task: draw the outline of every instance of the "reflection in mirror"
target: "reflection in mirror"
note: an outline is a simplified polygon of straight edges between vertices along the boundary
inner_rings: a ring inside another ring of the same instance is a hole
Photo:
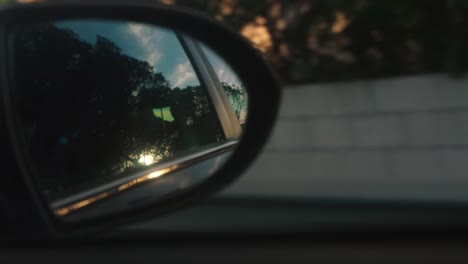
[[[229,100],[241,125],[244,126],[246,121],[248,101],[247,92],[243,84],[235,73],[229,65],[219,56],[213,51],[205,45],[201,44],[204,53],[215,71],[216,75],[220,81],[225,91],[229,98]]]
[[[26,144],[30,162],[36,177],[57,215],[79,218],[124,210],[156,201],[181,189],[193,187],[214,173],[226,160],[238,142],[246,119],[248,100],[244,85],[221,57],[196,40],[165,28],[132,22],[107,20],[67,20],[42,22],[17,26],[12,34],[15,71],[15,93],[21,126],[20,130]]]

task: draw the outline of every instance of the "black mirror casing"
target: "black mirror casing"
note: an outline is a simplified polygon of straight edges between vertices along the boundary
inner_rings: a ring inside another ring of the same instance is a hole
[[[18,197],[18,192],[25,191],[22,195],[22,208],[27,208],[31,214],[26,221],[37,222],[38,227],[27,231],[30,236],[34,231],[47,235],[54,234],[59,236],[84,234],[88,231],[103,231],[129,221],[135,221],[150,216],[161,215],[192,204],[224,188],[242,174],[255,159],[270,136],[278,112],[281,91],[279,82],[270,68],[259,53],[246,39],[218,22],[194,12],[174,7],[137,1],[126,2],[98,2],[88,3],[80,1],[69,1],[65,3],[41,3],[10,6],[0,11],[0,53],[1,86],[0,125],[4,146],[12,144],[4,149],[7,172],[2,175],[7,181],[16,182],[15,192],[6,192],[7,203]],[[61,19],[76,19],[74,18],[120,19],[156,25],[173,29],[199,39],[225,59],[243,81],[249,94],[248,115],[244,133],[237,148],[226,164],[210,178],[196,187],[166,198],[154,204],[129,211],[73,223],[63,221],[55,216],[49,207],[43,193],[39,189],[38,183],[32,175],[27,161],[28,157],[25,145],[18,136],[19,125],[12,92],[15,89],[12,70],[14,63],[10,50],[11,42],[9,36],[11,27],[17,24],[40,20]],[[14,205],[6,213],[16,214]],[[8,162],[14,156],[15,163]],[[14,220],[22,225],[22,221]]]

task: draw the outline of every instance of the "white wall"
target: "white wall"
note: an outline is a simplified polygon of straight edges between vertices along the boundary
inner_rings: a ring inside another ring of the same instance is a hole
[[[427,75],[390,79],[296,86],[285,89],[281,112],[274,134],[263,154],[242,178],[225,191],[224,195],[247,195],[290,196],[305,195],[313,197],[369,197],[407,198],[430,197],[439,199],[450,198],[468,199],[468,78],[455,78],[443,75]]]

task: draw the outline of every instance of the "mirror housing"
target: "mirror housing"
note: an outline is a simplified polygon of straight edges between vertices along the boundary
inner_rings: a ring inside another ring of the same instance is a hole
[[[278,111],[281,91],[279,82],[259,52],[253,48],[249,42],[237,33],[215,21],[194,12],[175,7],[136,1],[129,3],[107,1],[88,3],[80,1],[69,1],[65,3],[39,3],[24,5],[12,5],[0,11],[0,57],[1,95],[0,128],[6,130],[8,134],[4,144],[12,144],[6,151],[7,156],[14,157],[15,162],[7,173],[9,177],[19,177],[18,183],[27,193],[24,197],[24,201],[40,218],[42,229],[39,233],[62,235],[84,234],[88,231],[102,231],[130,221],[136,221],[147,217],[161,215],[191,205],[211,195],[225,187],[242,174],[255,159],[270,136]],[[28,152],[19,135],[20,126],[12,90],[14,81],[13,67],[14,59],[9,49],[11,45],[10,35],[12,26],[40,21],[68,19],[100,19],[123,20],[154,25],[180,32],[200,41],[215,52],[229,64],[245,85],[249,97],[247,118],[242,137],[229,159],[211,176],[196,186],[173,194],[148,204],[120,212],[114,212],[102,216],[76,221],[65,221],[54,214],[49,205],[49,201],[42,191],[37,178],[33,177],[31,165],[28,161]]]

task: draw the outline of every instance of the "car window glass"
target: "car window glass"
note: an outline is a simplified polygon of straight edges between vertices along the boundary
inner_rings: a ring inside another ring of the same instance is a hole
[[[202,48],[204,52],[215,72],[217,76],[228,96],[231,104],[238,118],[241,125],[245,124],[247,112],[248,101],[247,92],[244,85],[236,74],[228,64],[218,55],[212,50],[205,45],[201,44]]]
[[[17,89],[21,113],[20,117],[33,160],[41,177],[40,181],[51,195],[60,195],[97,181],[105,181],[142,170],[152,165],[176,158],[223,141],[225,137],[218,118],[206,89],[196,75],[191,63],[175,33],[158,27],[126,22],[90,20],[86,21],[69,21],[57,23],[42,23],[17,29],[15,45]]]

